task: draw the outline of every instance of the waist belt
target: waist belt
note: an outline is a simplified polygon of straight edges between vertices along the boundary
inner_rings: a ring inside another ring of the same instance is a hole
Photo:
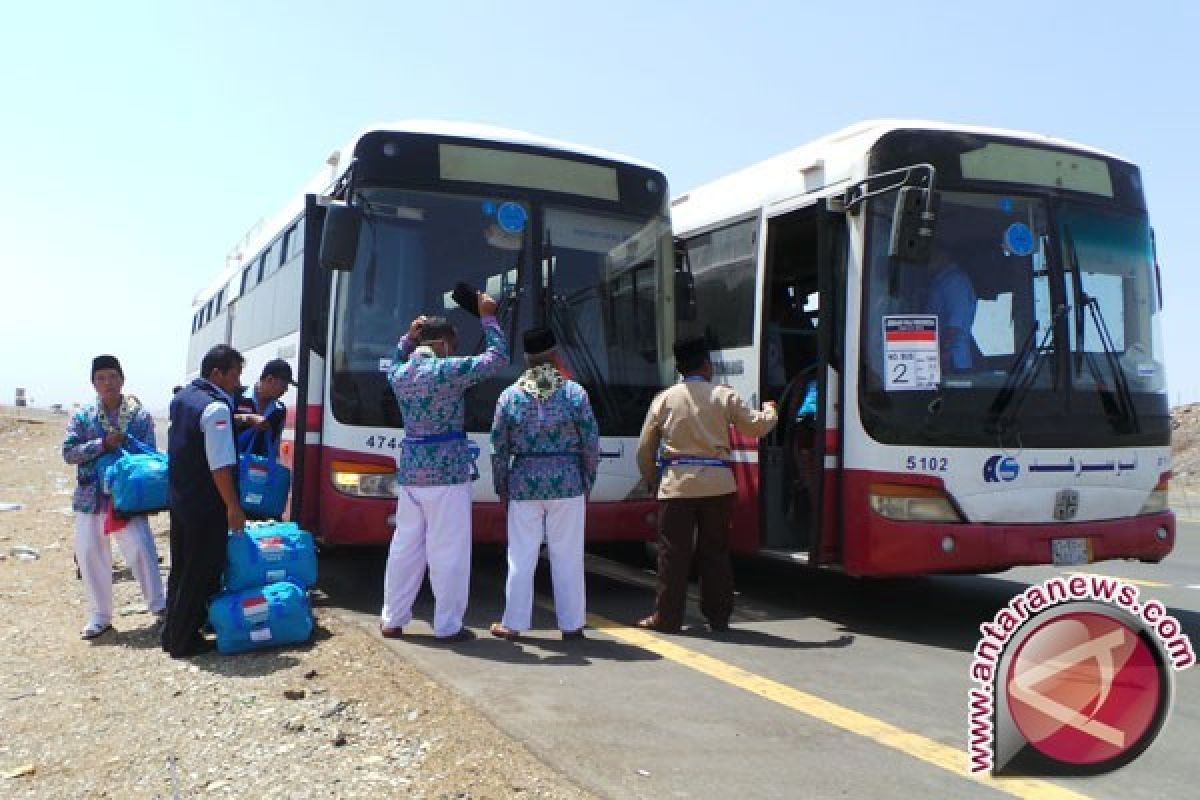
[[[659,461],[660,470],[670,466],[711,466],[716,467],[731,468],[731,462],[723,459],[706,457],[690,456],[678,456],[676,457],[666,458]]]
[[[407,434],[402,441],[406,444],[427,445],[467,439],[464,431],[448,431],[450,432],[422,435],[413,435]]]

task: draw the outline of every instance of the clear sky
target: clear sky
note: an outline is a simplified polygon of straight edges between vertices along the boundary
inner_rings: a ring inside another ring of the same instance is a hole
[[[1166,311],[1164,329],[1171,403],[1200,401],[1200,274],[1193,268],[1200,245],[1200,103],[1200,5],[1180,2],[922,2],[648,2],[252,2],[208,2],[18,3],[6,6],[0,36],[0,158],[6,183],[0,198],[0,402],[11,403],[15,386],[25,387],[38,405],[89,400],[89,359],[98,352],[115,352],[124,362],[128,388],[157,410],[184,373],[191,298],[223,267],[225,255],[256,221],[277,212],[351,135],[369,123],[413,117],[487,122],[633,155],[664,168],[676,193],[864,118],[923,118],[1031,130],[1087,143],[1116,153],[1141,165],[1163,270]]]

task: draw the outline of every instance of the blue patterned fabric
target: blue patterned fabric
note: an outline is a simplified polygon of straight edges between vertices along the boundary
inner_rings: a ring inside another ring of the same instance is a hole
[[[102,493],[97,459],[104,454],[103,439],[106,431],[101,416],[104,412],[99,400],[74,413],[68,423],[62,451],[65,462],[77,466],[77,485],[72,496],[72,510],[85,513],[102,513],[108,509],[108,497]],[[153,417],[139,405],[132,415],[124,433],[153,449],[156,445]],[[115,415],[109,425],[116,423]]]
[[[599,439],[598,428],[586,391],[574,381],[566,380],[544,400],[521,387],[520,382],[505,389],[498,400],[491,437],[494,487],[497,495],[516,501],[555,499],[588,494],[595,482],[599,460]]]
[[[428,347],[418,347],[406,334],[401,341],[388,375],[403,418],[406,436],[430,436],[464,429],[464,392],[472,386],[499,373],[507,364],[509,356],[506,342],[495,316],[482,318],[487,348],[478,356],[440,358]],[[408,443],[403,446],[397,460],[397,484],[416,486],[437,486],[464,483],[470,480],[472,463],[466,438],[426,444]]]

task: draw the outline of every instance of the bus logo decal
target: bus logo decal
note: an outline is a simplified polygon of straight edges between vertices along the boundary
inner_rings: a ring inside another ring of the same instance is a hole
[[[983,477],[986,482],[1012,482],[1018,478],[1020,471],[1020,466],[1014,458],[1001,455],[992,455],[985,463],[983,467]]]
[[[1064,489],[1057,492],[1055,501],[1054,512],[1054,519],[1058,521],[1067,521],[1072,519],[1077,515],[1079,504],[1079,494],[1077,490],[1071,489]]]

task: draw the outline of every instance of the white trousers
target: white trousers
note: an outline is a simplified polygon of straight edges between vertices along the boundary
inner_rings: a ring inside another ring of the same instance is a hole
[[[381,615],[382,626],[389,628],[403,627],[412,620],[412,609],[427,567],[435,602],[433,630],[436,637],[452,636],[460,632],[468,601],[472,536],[471,519],[471,484],[465,483],[445,486],[399,486],[395,530],[389,550],[384,581],[384,600]]]
[[[129,519],[124,530],[107,535],[102,531],[106,514],[76,512],[75,553],[85,590],[89,615],[88,624],[105,625],[111,623],[113,614],[113,590],[111,538],[117,541],[125,561],[139,584],[142,595],[150,612],[162,611],[166,605],[155,542],[146,516],[136,516]]]
[[[544,538],[547,545],[558,628],[563,631],[576,631],[583,627],[586,621],[584,559],[585,498],[581,496],[544,500],[513,501],[509,503],[507,520],[508,554],[508,572],[506,584],[506,603],[502,623],[515,631],[525,631],[531,627],[534,576],[540,546]]]

